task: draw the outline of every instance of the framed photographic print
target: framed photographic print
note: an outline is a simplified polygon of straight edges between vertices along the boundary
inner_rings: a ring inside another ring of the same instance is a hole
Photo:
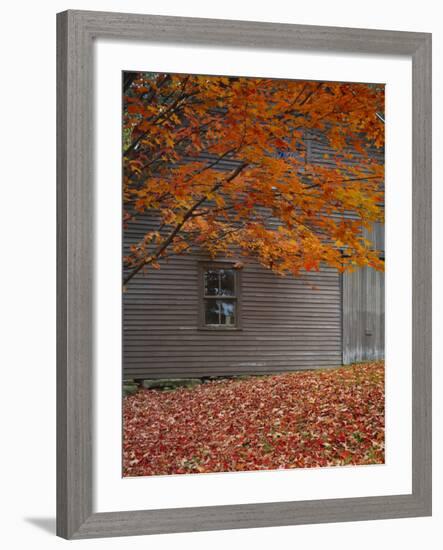
[[[431,207],[431,38],[429,34],[92,12],[70,11],[58,14],[58,534],[66,539],[419,516],[431,514]]]

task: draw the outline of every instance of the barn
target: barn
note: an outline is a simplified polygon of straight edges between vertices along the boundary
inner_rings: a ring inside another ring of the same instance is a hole
[[[198,249],[184,255],[172,257],[157,270],[150,270],[149,274],[137,273],[123,294],[123,378],[136,380],[279,373],[298,370],[333,367],[363,361],[384,359],[384,273],[367,267],[343,274],[334,269],[325,266],[297,277],[278,275],[253,261],[234,256],[212,260]],[[155,211],[135,218],[123,228],[123,256],[131,245],[140,241],[147,230],[155,226]],[[319,140],[308,140],[310,162],[324,162],[326,144]],[[384,226],[378,222],[368,236],[384,256]],[[383,151],[377,150],[374,154],[383,156]],[[219,169],[233,169],[229,164]]]

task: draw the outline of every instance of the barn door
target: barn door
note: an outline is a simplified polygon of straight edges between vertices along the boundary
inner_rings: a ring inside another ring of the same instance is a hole
[[[384,359],[384,273],[376,271],[372,268],[364,267],[352,273],[344,273],[342,277],[342,289],[343,303],[342,307],[343,351],[343,364],[349,364],[356,362]]]

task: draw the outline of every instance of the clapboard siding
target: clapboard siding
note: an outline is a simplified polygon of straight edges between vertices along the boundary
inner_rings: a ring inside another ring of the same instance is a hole
[[[347,272],[342,275],[342,308],[343,364],[382,359],[384,358],[384,308],[385,300],[384,273],[367,267],[358,269],[354,272]],[[333,168],[334,164],[333,156],[326,139],[320,132],[310,130],[307,151],[309,162],[326,166]],[[364,236],[372,242],[375,249],[380,251],[380,255],[384,258],[385,243],[384,224],[375,222],[371,231],[363,230]],[[371,147],[368,150],[371,157],[384,164],[384,148]],[[352,153],[352,158],[345,160],[349,166],[357,166],[362,156],[350,148],[345,153]],[[351,218],[355,217],[352,212],[347,212],[346,217]]]
[[[384,275],[365,269],[342,276],[333,269],[322,267],[319,272],[309,272],[297,277],[281,277],[250,260],[246,262],[241,279],[241,330],[199,330],[199,262],[209,259],[195,250],[191,253],[162,262],[161,269],[138,274],[131,281],[123,297],[123,366],[125,378],[155,378],[277,373],[302,369],[331,367],[355,361],[382,357],[384,350]],[[127,254],[129,245],[137,243],[147,231],[158,228],[158,216],[154,210],[130,222],[124,229],[124,254]],[[333,166],[331,151],[321,133],[311,131],[307,139],[307,162]],[[384,250],[384,234],[382,225],[378,224],[369,236],[377,249]],[[223,159],[216,168],[222,171],[231,171],[239,164],[237,159]],[[214,157],[203,154],[199,160],[213,163]],[[383,150],[372,150],[371,154],[383,160]],[[358,162],[358,155],[349,161],[349,166]]]
[[[254,373],[270,373],[339,365],[342,359],[341,330],[341,299],[340,278],[335,270],[324,268],[317,272],[307,273],[298,278],[279,276],[249,260],[242,271],[241,296],[242,330],[199,330],[199,319],[199,261],[208,259],[197,252],[184,256],[172,258],[158,270],[149,270],[148,274],[141,273],[134,277],[123,296],[123,353],[125,378],[147,378],[184,377]],[[138,240],[151,222],[145,218],[130,224],[130,231],[125,231],[125,245]]]
[[[319,130],[311,129],[306,132],[307,162],[313,163],[329,167],[333,169],[335,166],[334,158],[339,158],[344,161],[347,166],[354,167],[361,165],[361,161],[365,158],[364,155],[355,150],[351,146],[343,148],[344,150],[338,153],[330,147],[325,133]],[[379,148],[372,146],[367,146],[366,151],[370,158],[374,159],[378,162],[384,164],[384,147]]]

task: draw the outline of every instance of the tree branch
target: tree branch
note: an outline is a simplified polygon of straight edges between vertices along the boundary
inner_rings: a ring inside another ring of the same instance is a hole
[[[247,163],[242,163],[224,180],[218,182],[202,197],[188,209],[183,218],[160,245],[158,246],[153,255],[146,259],[141,261],[138,266],[135,267],[132,272],[127,275],[123,282],[124,286],[144,267],[148,264],[156,261],[165,249],[171,244],[175,237],[191,217],[195,210],[208,199],[208,196],[218,190],[223,184],[231,181],[240,174],[243,169],[247,166]]]
[[[149,121],[151,126],[157,123],[159,120],[172,111],[174,112],[179,103],[184,99],[186,99],[191,94],[185,94],[186,85],[190,77],[188,75],[182,83],[181,92],[172,104],[168,106],[167,110],[160,112],[153,120]],[[149,130],[144,132],[124,151],[124,155],[131,153],[136,147],[141,140],[148,134]]]

